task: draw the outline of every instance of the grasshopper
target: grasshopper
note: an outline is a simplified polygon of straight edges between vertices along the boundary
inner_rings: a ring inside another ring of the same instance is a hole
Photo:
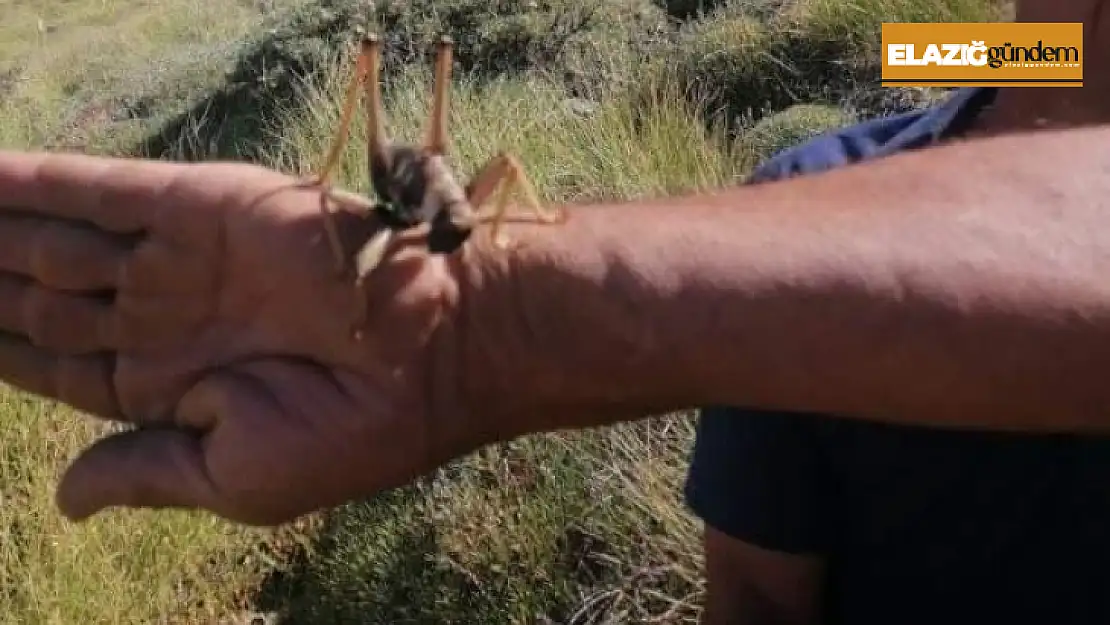
[[[322,204],[325,233],[339,272],[347,271],[346,253],[337,231],[333,202],[346,210],[366,215],[375,214],[384,226],[357,251],[354,261],[355,283],[360,292],[367,277],[382,261],[391,242],[398,233],[423,224],[430,225],[427,240],[429,252],[446,255],[461,246],[478,225],[492,221],[492,237],[498,249],[506,249],[510,242],[501,232],[511,192],[516,189],[522,191],[527,205],[542,223],[555,224],[565,222],[567,215],[564,209],[547,209],[540,202],[534,187],[516,156],[504,150],[493,157],[464,185],[459,182],[448,162],[448,94],[451,78],[453,43],[450,37],[441,37],[436,44],[435,73],[431,114],[424,142],[419,146],[394,143],[387,133],[380,86],[381,42],[376,35],[368,35],[362,39],[354,74],[348,86],[339,126],[324,165],[311,183],[323,189]],[[360,195],[332,187],[330,179],[338,164],[349,137],[349,127],[358,102],[360,89],[364,91],[368,130],[368,173],[379,202],[375,203]],[[492,214],[481,214],[478,210],[498,191]],[[365,313],[363,309],[355,326],[360,326]]]

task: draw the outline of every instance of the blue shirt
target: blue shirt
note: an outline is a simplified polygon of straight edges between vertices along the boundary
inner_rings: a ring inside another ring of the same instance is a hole
[[[1110,441],[1065,435],[1041,436],[949,431],[863,422],[820,415],[763,412],[734,407],[703,408],[686,489],[687,504],[710,526],[740,540],[771,550],[818,555],[828,563],[821,623],[828,625],[1058,625],[1110,623]],[[820,137],[780,153],[757,168],[750,180],[760,183],[826,170],[929,145],[961,134],[994,99],[995,89],[964,89],[934,108],[870,121]]]

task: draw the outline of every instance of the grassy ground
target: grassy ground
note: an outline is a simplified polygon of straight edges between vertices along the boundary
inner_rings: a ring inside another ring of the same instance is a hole
[[[72,0],[0,1],[0,147],[44,147],[184,159],[251,158],[293,173],[317,166],[336,123],[339,95],[350,70],[342,45],[367,23],[386,37],[389,119],[400,137],[416,139],[427,108],[427,43],[444,30],[460,43],[452,122],[456,163],[467,173],[502,147],[518,153],[548,201],[668,194],[735,183],[761,158],[823,130],[864,117],[921,106],[938,95],[927,91],[876,89],[878,24],[885,20],[946,21],[991,19],[990,0],[749,0],[742,1],[552,0],[525,3],[457,0],[249,2]],[[417,484],[313,518],[313,526],[277,534],[236,528],[199,514],[116,512],[77,527],[60,520],[52,505],[52,490],[62,463],[103,429],[63,408],[8,391],[0,402],[0,622],[231,622],[245,606],[280,616],[288,623],[549,623],[694,622],[701,594],[698,524],[681,506],[680,491],[692,435],[692,415],[674,415],[595,432],[531,437],[481,452],[445,468]],[[362,156],[352,147],[341,176],[347,186],[367,192]]]

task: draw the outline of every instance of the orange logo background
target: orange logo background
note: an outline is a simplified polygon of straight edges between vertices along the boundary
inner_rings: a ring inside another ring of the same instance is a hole
[[[1083,86],[1083,23],[883,23],[882,28],[882,86],[1057,86]]]

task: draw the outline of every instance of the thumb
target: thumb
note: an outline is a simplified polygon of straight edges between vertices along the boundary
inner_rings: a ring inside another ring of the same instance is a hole
[[[72,520],[81,521],[110,507],[177,508],[212,508],[217,502],[216,489],[207,471],[201,434],[178,429],[162,428],[129,431],[112,435],[99,441],[81,453],[67,469],[58,488],[56,500],[61,512]]]

